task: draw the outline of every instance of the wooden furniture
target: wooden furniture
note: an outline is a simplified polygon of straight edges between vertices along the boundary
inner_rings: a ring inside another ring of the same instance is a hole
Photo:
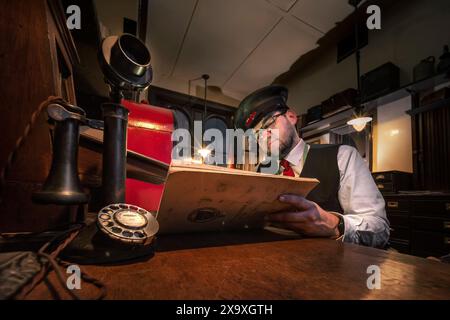
[[[450,157],[450,130],[448,129],[450,122],[450,97],[448,96],[449,90],[439,90],[444,93],[440,99],[430,102],[425,99],[421,104],[419,101],[421,95],[419,92],[412,94],[412,109],[408,112],[411,116],[412,126],[412,135],[414,182],[415,189],[422,190],[450,190],[450,169],[448,164]],[[447,74],[447,81],[450,77],[450,74]],[[432,95],[440,93],[439,91],[431,94]]]
[[[388,93],[367,101],[363,101],[366,115],[373,118],[372,125],[377,125],[377,108],[409,96],[412,96],[412,110],[408,111],[412,118],[413,154],[414,182],[414,188],[418,190],[440,190],[449,189],[450,171],[447,167],[445,161],[448,157],[449,152],[448,125],[450,112],[449,111],[450,101],[446,99],[432,103],[425,103],[421,106],[419,102],[423,92],[428,92],[435,87],[450,82],[450,73],[437,74],[429,78],[407,84]],[[338,139],[333,138],[336,132],[345,132],[346,124],[353,116],[354,109],[347,109],[319,121],[299,128],[300,136],[306,141],[314,141],[325,135],[330,134],[330,143],[343,143]],[[366,159],[372,167],[372,134],[372,126],[368,126],[366,130],[367,134],[366,145]]]
[[[0,69],[2,82],[0,88],[2,120],[1,124],[2,132],[0,136],[0,169],[5,167],[9,155],[15,147],[16,140],[21,137],[32,115],[49,96],[60,96],[72,103],[76,103],[73,84],[72,67],[79,59],[66,23],[64,11],[58,0],[38,0],[34,1],[18,0],[9,2],[2,12],[2,19],[0,19]],[[50,229],[70,222],[71,214],[67,208],[55,206],[42,206],[31,204],[31,193],[39,188],[47,176],[51,162],[51,145],[46,112],[41,112],[29,136],[25,141],[6,180],[6,187],[2,192],[3,201],[0,205],[0,232],[35,231]]]
[[[204,100],[191,96],[180,93],[157,87],[151,86],[148,93],[150,105],[165,107],[176,110],[185,114],[189,122],[189,129],[193,132],[193,121],[202,121],[204,114]],[[222,120],[228,128],[233,128],[233,119],[236,108],[218,103],[209,101],[207,103],[207,108],[206,121],[211,118],[217,118]]]
[[[417,193],[415,194],[402,195],[396,194],[388,195],[384,195],[386,203],[386,212],[391,225],[390,245],[401,252],[424,257],[433,256],[438,257],[450,254],[450,194],[439,194],[425,195]]]
[[[326,239],[293,239],[281,241],[268,240],[266,235],[247,234],[181,235],[158,239],[158,250],[150,260],[119,266],[84,266],[82,269],[105,283],[108,291],[107,299],[274,299],[450,299],[450,266],[442,263],[392,252],[343,243]],[[42,299],[69,298],[59,286],[52,271],[49,281],[41,283],[26,299]],[[372,265],[379,266],[381,271],[381,289],[369,290],[367,286],[368,277],[367,268]],[[82,283],[82,291],[76,292],[86,298],[94,297],[97,292],[92,286]]]
[[[411,190],[412,182],[412,174],[404,172],[396,171],[387,171],[385,172],[376,172],[372,173],[373,178],[378,188],[382,194],[396,193],[400,191]]]

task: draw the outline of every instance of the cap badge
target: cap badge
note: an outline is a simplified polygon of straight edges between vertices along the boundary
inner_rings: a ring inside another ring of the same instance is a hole
[[[252,113],[251,113],[249,117],[247,118],[246,123],[245,123],[247,127],[250,125],[250,124],[254,119],[257,113],[256,111]]]

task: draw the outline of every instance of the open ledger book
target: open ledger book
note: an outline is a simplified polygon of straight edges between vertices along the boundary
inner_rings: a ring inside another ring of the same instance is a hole
[[[305,196],[320,182],[316,179],[291,177],[265,174],[213,166],[173,164],[169,170],[158,212],[157,219],[160,225],[160,234],[244,229],[253,228],[261,228],[265,227],[264,216],[269,213],[277,212],[289,209],[290,205],[278,201],[280,194],[291,193]]]

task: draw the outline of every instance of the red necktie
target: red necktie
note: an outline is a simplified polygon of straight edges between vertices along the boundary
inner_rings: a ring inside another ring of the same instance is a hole
[[[283,159],[284,160],[281,160],[280,164],[284,169],[283,173],[281,173],[285,176],[288,176],[295,177],[295,174],[292,168],[287,160]]]

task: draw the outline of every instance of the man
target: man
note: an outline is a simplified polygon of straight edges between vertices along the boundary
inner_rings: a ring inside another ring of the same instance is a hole
[[[235,127],[246,130],[251,129],[264,132],[270,136],[271,130],[278,129],[280,154],[280,168],[277,173],[292,176],[316,178],[321,182],[306,198],[293,194],[280,195],[279,200],[292,205],[294,209],[290,212],[272,213],[267,216],[268,221],[301,234],[314,237],[326,237],[341,240],[346,242],[381,248],[385,247],[389,237],[389,223],[386,217],[384,200],[375,184],[368,168],[356,149],[350,146],[328,145],[308,145],[299,136],[296,129],[297,117],[296,113],[286,105],[288,90],[281,86],[274,85],[257,90],[242,101],[236,113],[235,122]]]

